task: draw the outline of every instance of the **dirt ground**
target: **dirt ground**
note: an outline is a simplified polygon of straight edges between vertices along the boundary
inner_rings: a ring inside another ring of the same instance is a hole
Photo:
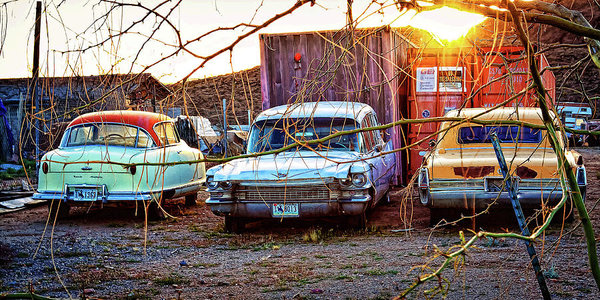
[[[127,209],[77,210],[67,219],[47,226],[47,208],[41,207],[0,216],[0,293],[24,292],[31,289],[40,295],[65,298],[74,297],[136,299],[207,299],[211,298],[256,299],[387,299],[397,295],[413,283],[422,270],[439,267],[442,260],[436,256],[436,248],[447,250],[460,244],[459,233],[462,229],[469,238],[471,223],[461,227],[434,229],[429,227],[429,212],[414,199],[405,200],[401,191],[395,190],[390,205],[377,207],[370,215],[369,228],[365,231],[342,230],[335,221],[292,222],[264,221],[254,223],[242,234],[224,234],[222,218],[214,216],[205,205],[183,209],[183,202],[167,207],[176,218],[149,223],[146,230],[144,218]],[[440,280],[435,280],[410,294],[409,298],[441,297],[444,293],[435,295],[435,288],[443,287],[449,299],[540,299],[541,295],[523,243],[515,240],[495,240],[481,239],[465,256],[464,264],[451,265]],[[554,299],[592,299],[600,296],[590,272],[583,232],[576,222],[553,225],[536,247],[546,272],[548,285]],[[600,229],[600,214],[595,206],[600,197],[600,149],[579,149],[586,159],[589,182],[587,204],[597,236]],[[476,221],[476,229],[499,232],[519,230],[511,214],[495,214]],[[208,194],[200,192],[198,200],[204,200]]]

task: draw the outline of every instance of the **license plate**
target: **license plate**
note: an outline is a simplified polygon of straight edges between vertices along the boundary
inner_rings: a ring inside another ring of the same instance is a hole
[[[507,188],[504,183],[504,178],[492,177],[487,177],[489,178],[485,178],[485,187],[486,191],[491,192],[503,192],[507,191]],[[517,182],[515,178],[511,178],[508,180],[512,180],[513,185],[515,185],[515,190],[519,188],[516,187]]]
[[[76,188],[78,189],[74,189],[74,201],[96,201],[98,197],[98,191],[97,189],[87,188]]]
[[[272,207],[272,213],[273,217],[299,217],[299,207],[298,203],[292,203],[282,204],[274,203]]]

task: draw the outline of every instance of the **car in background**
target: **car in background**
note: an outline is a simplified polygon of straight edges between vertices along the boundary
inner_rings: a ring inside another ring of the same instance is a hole
[[[461,123],[448,121],[440,123],[440,132],[434,149],[426,155],[423,165],[418,174],[417,185],[421,203],[430,208],[432,225],[436,224],[440,219],[451,215],[454,211],[471,212],[484,210],[490,206],[512,208],[510,198],[506,189],[494,149],[491,143],[491,133],[497,133],[513,182],[517,185],[517,196],[524,210],[556,205],[563,196],[559,178],[557,157],[551,146],[546,130],[518,125],[483,125],[467,122]],[[541,110],[537,108],[521,108],[500,108],[487,112],[485,108],[471,108],[449,111],[445,117],[474,118],[485,121],[515,120],[539,125],[543,124]],[[586,172],[582,157],[578,152],[566,150],[564,154],[576,175],[578,184],[584,198],[587,183]],[[565,148],[564,139],[561,133],[557,131],[561,146]],[[566,209],[570,212],[571,203],[570,198]],[[558,127],[559,122],[553,113],[552,115]]]
[[[185,197],[186,206],[196,204],[197,192],[202,189],[205,178],[205,168],[204,163],[193,162],[204,158],[199,150],[190,147],[179,138],[172,119],[162,114],[137,111],[106,111],[83,114],[69,123],[58,148],[45,154],[40,161],[37,193],[33,195],[34,199],[49,200],[49,209],[57,213],[58,217],[67,216],[71,206],[99,207],[144,201],[150,206],[150,212],[160,216],[160,204],[170,198]]]
[[[312,218],[342,216],[348,217],[353,226],[366,227],[366,211],[382,200],[389,201],[389,191],[396,166],[391,142],[385,142],[380,131],[374,130],[340,135],[319,143],[309,144],[304,143],[329,136],[338,132],[379,126],[375,111],[366,104],[351,102],[313,102],[278,106],[264,111],[255,119],[251,127],[246,150],[246,154],[256,154],[256,157],[239,158],[207,170],[207,189],[211,196],[205,202],[215,214],[225,217],[226,231],[234,232],[244,229],[247,222],[253,219]],[[301,146],[290,146],[297,141]]]

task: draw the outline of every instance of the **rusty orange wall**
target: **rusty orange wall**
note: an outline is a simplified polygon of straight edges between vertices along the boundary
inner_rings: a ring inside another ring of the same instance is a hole
[[[408,49],[408,59],[412,76],[408,84],[407,108],[409,119],[420,119],[430,117],[441,117],[448,111],[455,108],[484,107],[491,107],[501,103],[527,87],[532,82],[527,60],[516,60],[522,56],[523,47],[504,47],[497,49],[471,47],[473,48],[446,48]],[[428,141],[438,137],[433,135],[437,131],[439,123],[427,123],[408,126],[408,144],[417,143],[422,140],[426,140],[408,151],[407,157],[408,171],[409,176],[422,165],[423,156],[430,148]],[[446,88],[442,89],[440,81],[445,69],[462,70],[462,88],[453,90]],[[553,105],[555,93],[555,78],[550,70],[545,70],[542,74],[545,87],[548,92],[547,101]],[[531,91],[506,104],[506,106],[537,106],[535,93]],[[548,62],[542,54],[537,57],[540,70],[548,66]],[[501,77],[508,74],[509,69],[514,75]],[[431,73],[429,77],[422,72]]]

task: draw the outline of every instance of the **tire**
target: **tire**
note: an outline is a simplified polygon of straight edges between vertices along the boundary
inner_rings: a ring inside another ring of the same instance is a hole
[[[236,217],[229,216],[225,216],[225,231],[228,233],[242,233],[245,228],[246,223],[243,219]]]
[[[367,223],[368,223],[366,210],[359,214],[360,215],[348,216],[346,218],[346,224],[347,228],[352,229],[359,230],[363,230],[367,228]]]
[[[163,220],[167,218],[166,217],[162,209],[158,204],[156,201],[152,200],[152,201],[149,205],[147,213],[148,220],[153,221]]]
[[[197,204],[197,193],[196,193],[189,195],[185,196],[185,206],[188,207],[196,206]]]
[[[48,203],[48,209],[50,217],[52,218],[56,217],[56,219],[63,219],[69,216],[70,210],[70,205],[60,200],[54,199],[56,200],[49,200]]]
[[[445,208],[433,208],[429,207],[430,213],[430,226],[432,227],[437,226],[439,222],[443,220],[447,221],[445,222],[440,223],[443,224],[455,221],[459,219],[461,212],[460,210]]]
[[[390,195],[389,189],[384,195],[381,200],[380,200],[383,205],[390,205],[391,203],[391,199],[389,193]]]

